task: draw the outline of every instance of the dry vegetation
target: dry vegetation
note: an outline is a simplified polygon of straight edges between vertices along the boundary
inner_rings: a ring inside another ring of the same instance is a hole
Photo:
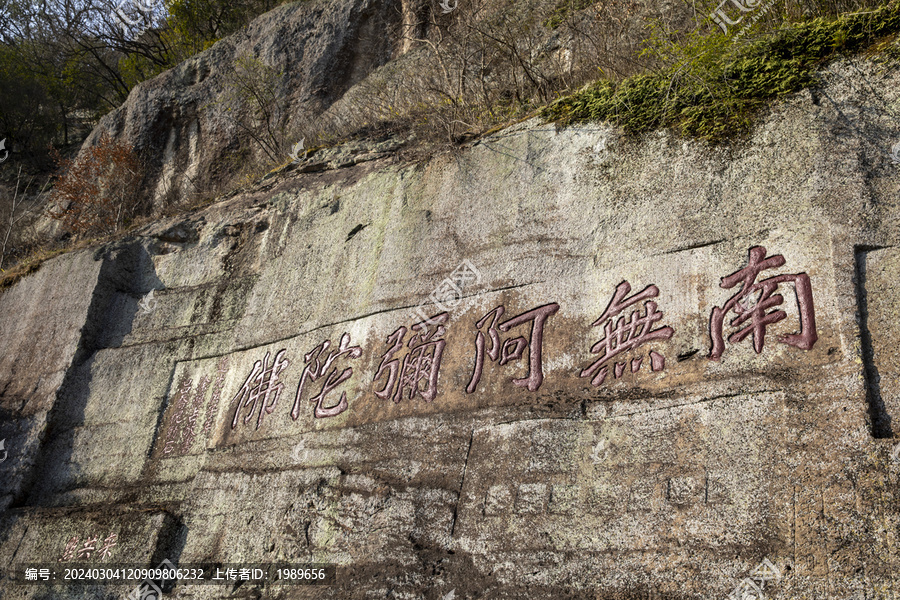
[[[78,238],[115,234],[141,212],[141,203],[137,192],[141,176],[141,163],[130,146],[114,141],[107,135],[102,135],[97,144],[80,153],[75,160],[59,158],[60,175],[50,197],[51,206],[47,212],[49,216],[62,222],[66,230]]]
[[[436,7],[430,8],[426,20],[399,31],[396,37],[413,50],[380,69],[359,84],[314,124],[298,124],[297,135],[315,143],[327,143],[361,133],[385,132],[414,136],[419,145],[454,144],[534,112],[563,93],[601,76],[622,77],[638,70],[638,3],[632,0],[535,0],[517,3],[492,0],[462,0],[450,14],[441,14]]]
[[[114,141],[108,136],[102,136],[97,144],[73,159],[67,159],[54,152],[58,167],[56,175],[46,179],[41,189],[36,189],[34,175],[25,183],[20,166],[14,182],[0,192],[0,288],[37,268],[43,260],[91,240],[108,239],[120,233],[147,211],[138,192],[143,170],[140,159],[128,145]],[[38,231],[42,216],[57,221],[61,226],[51,233],[47,231],[46,223],[43,231]]]
[[[352,138],[391,137],[412,140],[420,155],[454,145],[533,114],[564,122],[608,119],[635,133],[659,126],[679,128],[684,134],[716,140],[747,129],[758,106],[810,83],[816,66],[841,52],[856,51],[893,36],[885,47],[896,52],[897,0],[874,11],[863,10],[879,4],[860,0],[776,0],[738,43],[708,19],[717,3],[670,5],[664,9],[630,0],[460,0],[453,12],[442,14],[437,3],[423,4],[420,21],[388,34],[398,42],[397,58],[369,75],[321,115],[309,121],[288,113],[287,99],[277,93],[283,74],[253,57],[239,56],[218,101],[205,107],[233,120],[253,146],[235,162],[233,186],[250,183],[271,169],[286,164],[293,145],[303,138],[305,154]],[[60,172],[52,191],[31,196],[17,183],[0,206],[0,223],[7,227],[0,264],[21,261],[19,271],[33,267],[22,257],[55,251],[54,243],[37,244],[26,230],[41,206],[67,230],[69,243],[119,234],[139,220],[154,216],[138,194],[143,174],[140,160],[129,147],[105,138],[75,160],[58,160]],[[212,196],[211,190],[196,190],[193,198],[182,198],[168,210],[184,209]],[[834,19],[834,15],[862,10],[862,16]]]

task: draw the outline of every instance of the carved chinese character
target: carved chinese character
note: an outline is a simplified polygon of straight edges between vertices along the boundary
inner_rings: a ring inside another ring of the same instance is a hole
[[[521,358],[528,346],[529,366],[526,377],[511,380],[514,384],[535,392],[543,382],[542,357],[542,348],[543,330],[546,320],[560,308],[558,303],[550,303],[523,313],[498,324],[505,311],[504,305],[498,306],[483,317],[476,324],[477,332],[475,340],[476,350],[476,358],[472,377],[466,389],[466,393],[473,393],[476,389],[483,372],[485,355],[492,361],[496,361],[501,366]],[[501,343],[500,333],[531,321],[531,329],[528,340],[524,335],[507,339]],[[488,324],[487,335],[490,339],[490,348],[485,349],[486,333],[480,330]]]
[[[195,430],[198,417],[201,408],[209,385],[212,380],[204,374],[199,383],[192,402],[192,410],[183,431],[183,436],[181,453],[185,454],[189,452],[196,436]]]
[[[402,326],[386,338],[392,346],[383,356],[378,370],[373,379],[373,383],[386,373],[387,380],[383,389],[374,393],[381,399],[391,399],[395,402],[400,402],[405,391],[410,401],[418,394],[427,402],[433,401],[436,396],[439,369],[445,342],[442,338],[445,332],[444,325],[449,317],[448,313],[444,312],[411,326],[413,333],[406,345],[409,351],[401,359],[393,357],[403,349],[407,328]]]
[[[163,450],[163,455],[166,456],[172,453],[176,448],[182,427],[182,414],[187,404],[192,386],[192,380],[185,373],[182,377],[178,387],[178,395],[173,404],[173,412],[166,433],[166,439]]]
[[[249,408],[243,422],[248,423],[255,413],[258,414],[256,428],[259,429],[264,414],[271,414],[274,410],[284,384],[278,381],[278,376],[291,363],[283,357],[287,350],[283,349],[276,354],[270,366],[269,361],[270,353],[266,352],[263,361],[256,361],[250,374],[233,400],[237,404],[232,424],[232,429],[236,428],[242,408]]]
[[[805,350],[811,350],[817,339],[811,284],[807,273],[779,275],[755,282],[761,271],[779,267],[785,264],[783,255],[776,255],[766,258],[766,249],[761,246],[750,247],[748,265],[722,279],[720,287],[727,289],[741,284],[740,290],[731,297],[722,308],[714,306],[710,319],[711,348],[708,359],[719,360],[724,350],[723,330],[725,317],[730,310],[737,315],[729,321],[729,326],[744,327],[728,336],[728,341],[736,344],[752,333],[754,350],[758,354],[762,352],[767,327],[785,318],[787,314],[781,310],[766,311],[783,303],[783,295],[773,294],[780,283],[793,282],[799,311],[800,323],[800,334],[782,335],[779,342]]]
[[[117,545],[117,533],[110,533],[104,541],[102,547],[97,551],[103,561],[110,556],[112,547]]]
[[[96,549],[96,545],[98,541],[98,536],[93,536],[84,541],[83,547],[78,550],[77,558],[81,559],[85,559],[90,558],[92,552]]]
[[[320,378],[326,377],[318,394],[310,400],[316,404],[314,411],[314,418],[333,417],[345,411],[348,407],[346,392],[342,392],[340,400],[337,404],[330,407],[325,407],[325,396],[352,375],[353,369],[348,367],[339,373],[336,367],[332,369],[333,363],[340,357],[345,355],[352,359],[358,359],[361,355],[361,348],[357,346],[349,346],[350,340],[350,333],[343,333],[337,351],[330,351],[322,362],[323,354],[330,348],[330,340],[325,340],[304,357],[306,365],[302,374],[291,415],[292,419],[296,420],[299,416],[303,387],[306,381],[312,383]]]
[[[220,399],[228,369],[229,357],[224,355],[220,360],[217,366],[217,374],[216,379],[213,385],[213,392],[207,410],[207,414],[203,429],[204,436],[209,434],[218,412]]]
[[[630,284],[624,280],[617,287],[613,297],[603,313],[591,326],[603,326],[604,337],[591,347],[591,354],[602,354],[594,363],[580,373],[580,377],[592,377],[591,384],[599,387],[604,381],[608,373],[610,361],[624,353],[652,341],[672,338],[673,329],[667,326],[653,329],[653,324],[663,319],[663,313],[657,310],[657,303],[648,299],[657,297],[659,292],[657,286],[651,284],[638,293],[626,298],[631,289]],[[662,371],[665,366],[665,357],[652,349],[649,353],[652,371]],[[637,372],[642,366],[643,357],[633,357],[630,362],[630,372]],[[627,363],[614,361],[613,368],[615,378],[621,377]],[[623,313],[628,307],[643,301],[643,316],[639,308],[631,312],[627,320]]]
[[[78,543],[79,541],[77,536],[74,536],[67,541],[62,557],[57,562],[62,562],[70,560],[74,557],[76,552],[78,549]]]

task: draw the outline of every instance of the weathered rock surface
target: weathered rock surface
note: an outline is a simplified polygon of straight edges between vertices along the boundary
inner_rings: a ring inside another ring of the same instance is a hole
[[[256,18],[248,27],[221,40],[207,50],[152,79],[135,86],[124,105],[104,116],[82,147],[83,152],[98,143],[104,133],[136,150],[143,159],[146,168],[139,195],[157,210],[195,197],[208,196],[237,179],[242,169],[256,161],[289,160],[289,150],[306,135],[332,135],[334,129],[362,127],[423,102],[444,102],[446,91],[426,99],[426,83],[410,87],[409,82],[439,72],[439,61],[459,62],[460,56],[437,58],[420,40],[451,35],[435,31],[428,14],[439,9],[421,0],[306,0],[278,7]],[[621,22],[615,35],[605,42],[605,55],[632,54],[645,32],[644,20],[665,17],[674,24],[689,17],[689,12],[675,5],[646,3],[628,8],[619,5],[609,8]],[[567,35],[531,23],[529,35],[536,36],[533,47],[540,48],[541,73],[550,80],[573,68],[571,54],[588,52]],[[276,99],[264,103],[271,118],[265,128],[258,118],[259,106],[235,99],[230,82],[238,63],[248,58],[254,66],[240,76],[253,83],[255,94]],[[487,2],[476,11],[483,18],[495,18],[509,9],[502,3]],[[582,15],[585,31],[596,16],[589,10]],[[54,232],[55,220],[41,223],[41,231]],[[320,167],[315,160],[306,166],[312,172]],[[376,149],[361,160],[370,159],[381,151]],[[479,61],[469,55],[470,69]]]
[[[766,116],[749,143],[730,149],[713,149],[660,132],[635,141],[604,125],[564,129],[531,121],[422,164],[400,165],[383,158],[308,174],[289,169],[243,193],[182,219],[169,219],[110,247],[58,257],[0,296],[0,397],[8,458],[0,466],[5,511],[0,516],[0,593],[5,598],[122,598],[133,586],[15,585],[9,578],[20,563],[42,563],[61,572],[93,536],[99,539],[86,563],[307,562],[338,564],[332,586],[178,585],[169,593],[176,598],[726,598],[739,583],[758,585],[764,559],[775,568],[763,590],[766,598],[895,598],[897,594],[900,454],[897,450],[899,329],[896,303],[900,171],[887,154],[900,135],[893,116],[900,108],[900,74],[864,63],[838,63],[823,73],[823,89],[794,96]],[[743,281],[721,281],[753,260],[768,260]],[[714,341],[717,321],[722,323],[721,356]],[[114,534],[107,557],[97,549]]]
[[[94,145],[105,132],[147,157],[147,173],[143,192],[159,206],[203,192],[229,181],[252,154],[259,151],[244,128],[254,121],[248,116],[255,108],[228,102],[227,79],[238,59],[249,57],[272,69],[275,74],[273,94],[278,98],[277,114],[272,126],[290,128],[314,118],[373,69],[390,60],[400,40],[384,33],[400,29],[400,2],[391,0],[325,0],[317,2],[298,2],[280,7],[257,18],[248,28],[230,36],[165,73],[134,88],[125,104],[106,115],[85,142],[84,148]]]

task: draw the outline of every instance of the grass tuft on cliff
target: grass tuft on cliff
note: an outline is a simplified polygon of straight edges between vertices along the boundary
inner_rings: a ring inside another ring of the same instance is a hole
[[[716,30],[714,34],[693,34],[679,44],[655,39],[653,53],[669,58],[668,64],[657,72],[633,76],[619,82],[603,80],[590,84],[574,94],[557,100],[540,112],[544,118],[565,125],[588,121],[611,121],[632,135],[664,127],[676,128],[684,135],[717,142],[747,133],[757,111],[767,103],[815,84],[815,72],[830,60],[874,46],[883,53],[896,59],[900,26],[900,0],[893,1],[874,10],[792,24],[760,39],[742,44]]]

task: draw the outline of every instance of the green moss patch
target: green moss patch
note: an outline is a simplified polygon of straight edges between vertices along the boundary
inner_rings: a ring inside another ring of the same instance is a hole
[[[542,111],[542,117],[565,124],[603,120],[615,123],[630,133],[639,133],[663,127],[672,127],[681,131],[683,135],[716,141],[747,133],[751,127],[754,114],[768,102],[815,84],[817,68],[839,56],[884,43],[885,39],[900,32],[900,1],[894,1],[872,11],[842,15],[833,19],[821,18],[789,26],[759,40],[742,45],[732,44],[730,38],[720,34],[692,37],[678,49],[682,59],[656,73],[633,76],[618,83],[601,80],[553,103]]]

